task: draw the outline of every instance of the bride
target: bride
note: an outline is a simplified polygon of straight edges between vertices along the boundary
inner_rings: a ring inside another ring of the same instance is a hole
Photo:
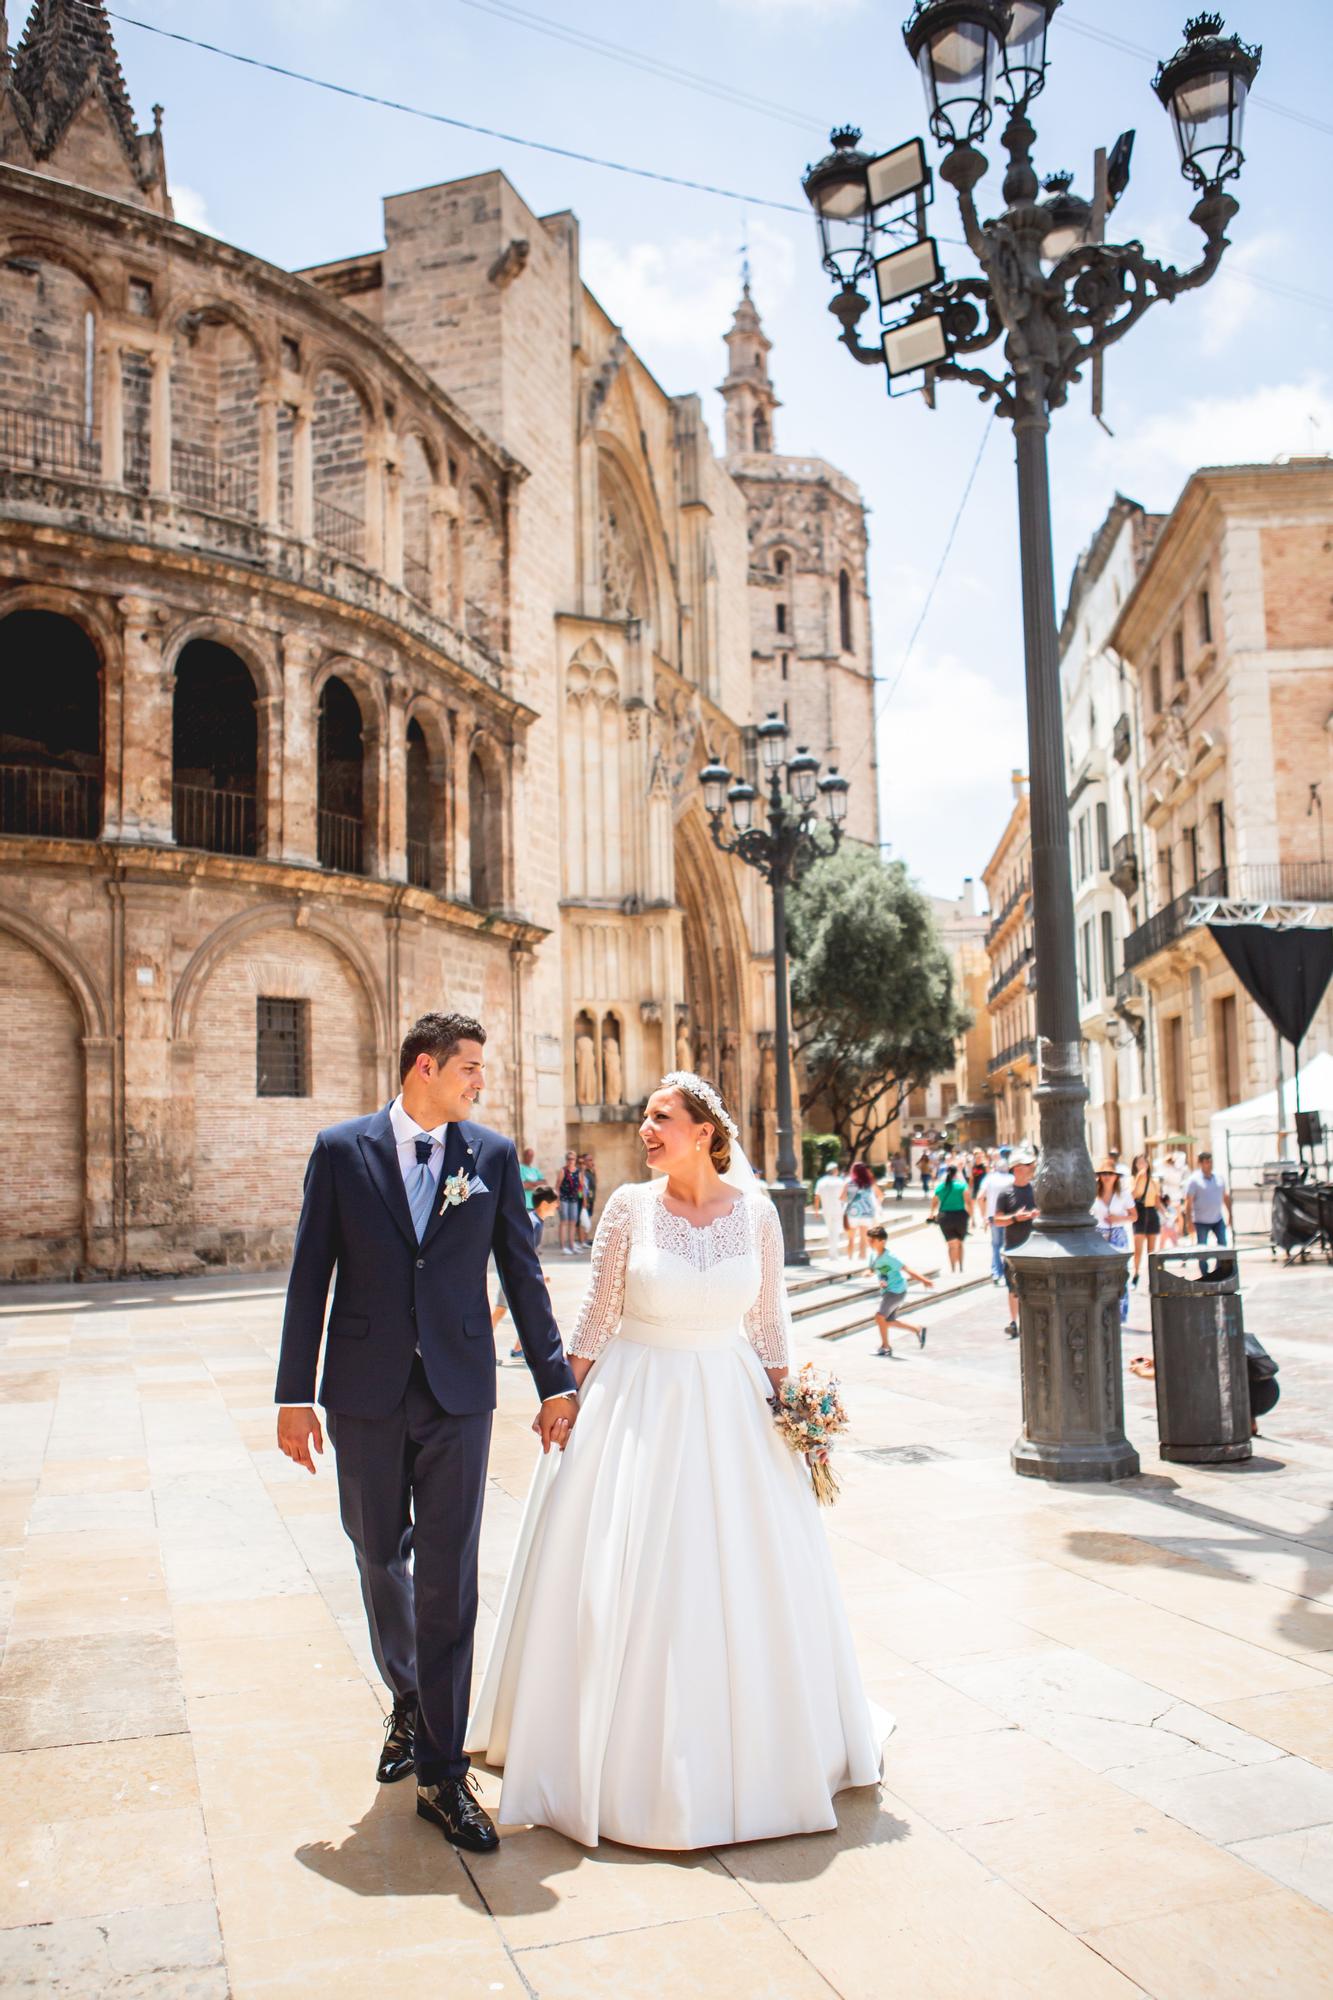
[[[539,1459],[484,1679],[467,1733],[467,1749],[504,1772],[500,1821],[546,1824],[591,1847],[604,1837],[636,1847],[683,1850],[835,1828],[834,1794],[878,1782],[888,1720],[868,1705],[806,1467],[778,1437],[766,1398],[787,1373],[790,1326],[779,1215],[736,1146],[736,1127],[715,1088],[692,1073],[672,1072],[650,1097],[641,1135],[655,1182],[620,1187],[608,1201],[594,1241],[590,1282],[569,1350],[581,1408],[567,1451]]]

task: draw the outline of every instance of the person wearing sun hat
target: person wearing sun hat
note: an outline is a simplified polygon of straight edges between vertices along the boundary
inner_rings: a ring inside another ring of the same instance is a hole
[[[995,1226],[1003,1232],[1003,1250],[1005,1254],[1020,1247],[1030,1238],[1036,1211],[1036,1198],[1032,1183],[1035,1160],[1031,1151],[1024,1146],[1011,1152],[1009,1164],[1012,1177],[1011,1185],[997,1196],[991,1214]],[[1010,1275],[1008,1295],[1009,1321],[1005,1330],[1008,1338],[1018,1338],[1018,1298]]]
[[[1119,1166],[1114,1158],[1107,1156],[1099,1164],[1096,1170],[1097,1193],[1093,1203],[1093,1213],[1099,1232],[1113,1248],[1124,1251],[1130,1250],[1130,1228],[1135,1212],[1133,1196],[1124,1187]],[[1119,1302],[1121,1323],[1125,1322],[1128,1312],[1128,1289],[1122,1288]]]

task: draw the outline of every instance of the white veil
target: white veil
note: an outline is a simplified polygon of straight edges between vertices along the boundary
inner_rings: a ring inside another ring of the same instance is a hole
[[[745,1152],[738,1140],[732,1142],[730,1166],[720,1177],[724,1182],[736,1188],[744,1194],[762,1193],[767,1199],[767,1189],[756,1173]]]

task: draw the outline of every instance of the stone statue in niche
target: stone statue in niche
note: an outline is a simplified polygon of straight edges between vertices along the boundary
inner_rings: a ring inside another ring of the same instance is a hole
[[[576,1021],[575,1055],[576,1099],[579,1103],[591,1105],[599,1102],[597,1051],[591,1024],[586,1015],[580,1015]]]
[[[623,1071],[621,1050],[618,1035],[618,1024],[609,1016],[603,1027],[603,1090],[602,1103],[618,1106],[623,1100]]]
[[[688,1071],[692,1069],[694,1064],[694,1054],[691,1043],[687,1016],[681,1015],[677,1022],[675,1049],[675,1065],[679,1070]]]
[[[735,1040],[729,1032],[724,1031],[721,1054],[719,1083],[724,1102],[733,1117],[738,1117],[740,1110],[740,1086],[738,1056]]]
[[[690,1066],[699,1075],[708,1080],[713,1079],[713,1038],[708,1029],[701,1027],[695,1037],[695,1060]]]

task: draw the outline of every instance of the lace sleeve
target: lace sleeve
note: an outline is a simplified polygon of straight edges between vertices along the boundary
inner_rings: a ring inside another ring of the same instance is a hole
[[[568,1350],[569,1354],[594,1360],[616,1332],[622,1315],[630,1237],[630,1193],[624,1186],[610,1195],[597,1228],[592,1251],[588,1288],[582,1302]]]
[[[758,1296],[744,1317],[746,1334],[765,1368],[786,1367],[790,1363],[791,1319],[784,1272],[785,1250],[781,1223],[776,1207],[764,1196],[756,1201],[755,1228],[761,1267],[761,1281]]]

